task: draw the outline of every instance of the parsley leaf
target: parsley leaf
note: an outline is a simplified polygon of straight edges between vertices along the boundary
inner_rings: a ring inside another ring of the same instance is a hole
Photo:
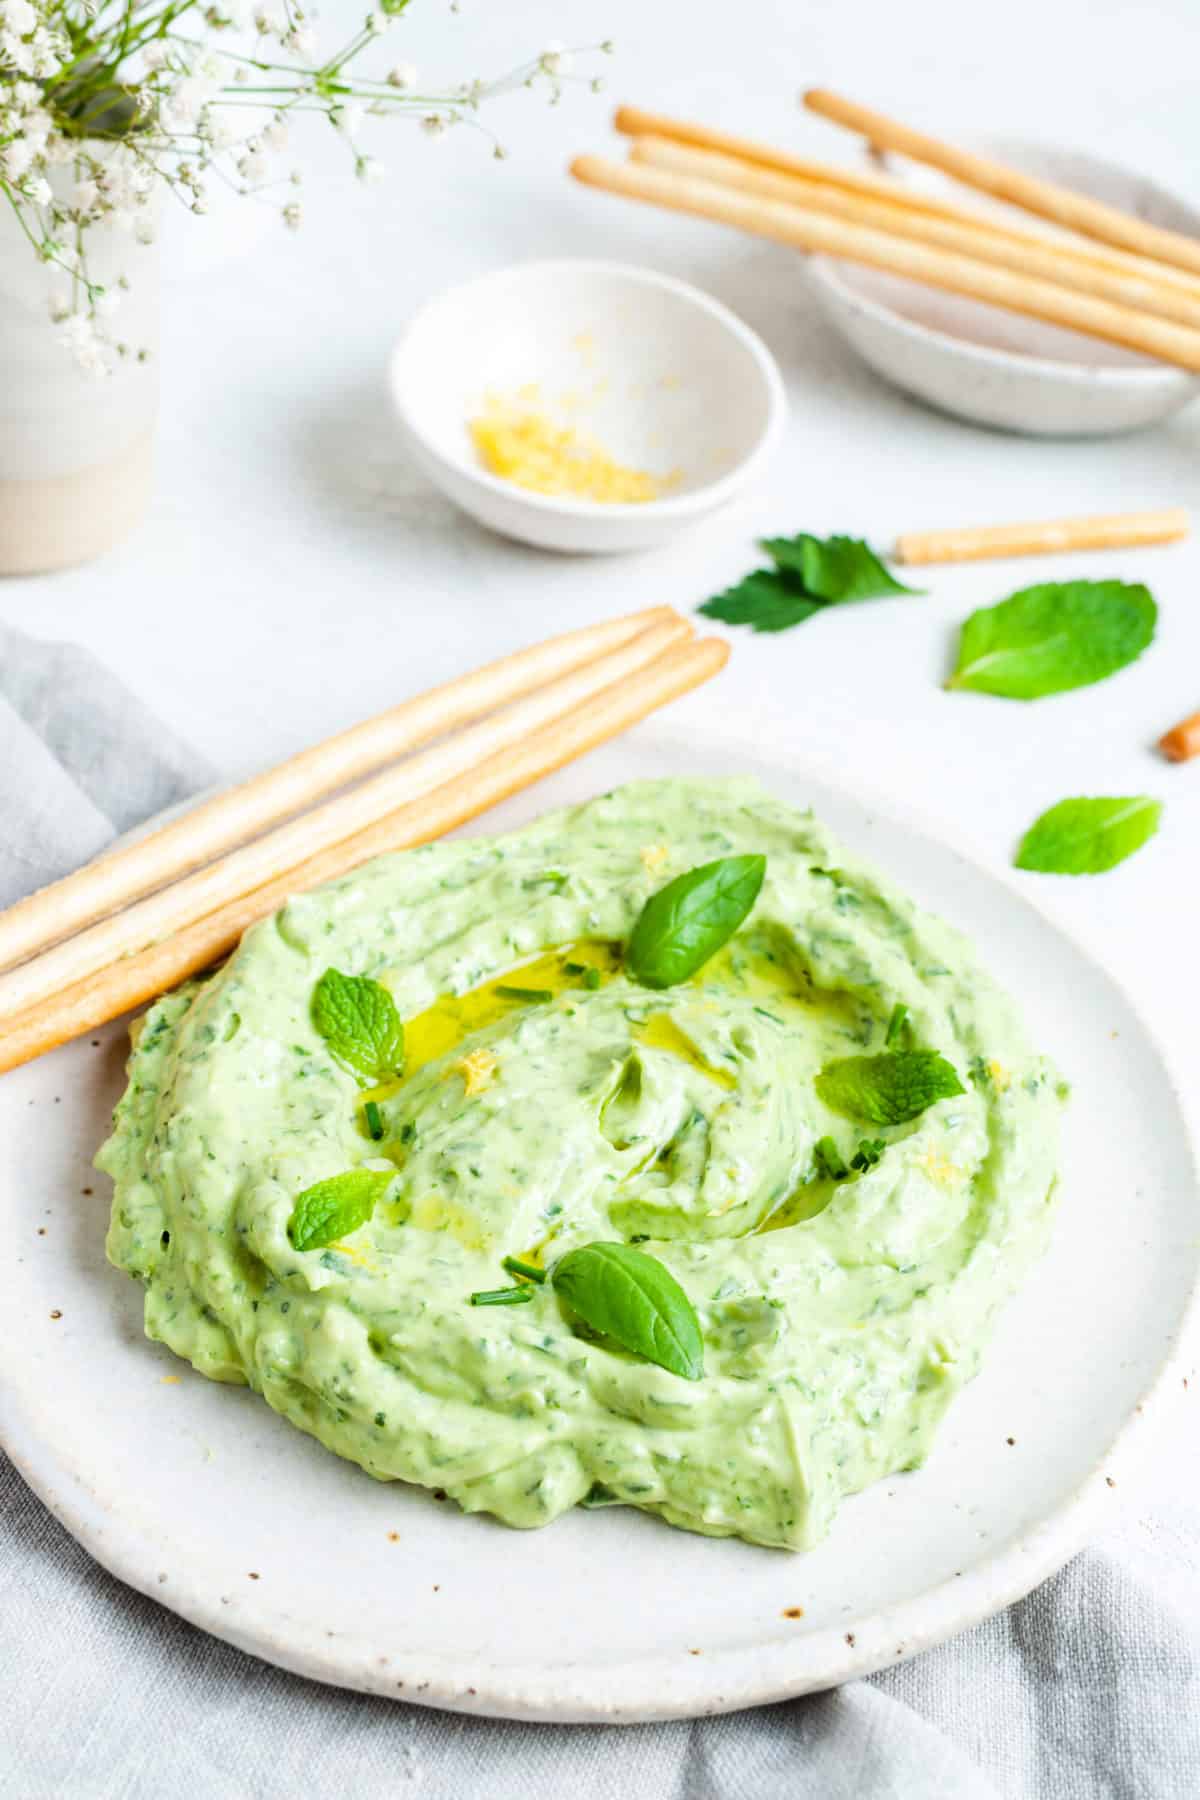
[[[1073,875],[1094,874],[1110,870],[1142,847],[1157,831],[1162,811],[1161,803],[1147,796],[1087,797],[1065,799],[1043,813],[1026,832],[1018,848],[1014,866],[1025,870]]]
[[[896,580],[864,540],[842,535],[834,535],[824,540],[809,533],[799,533],[789,538],[768,538],[759,541],[781,570],[798,577],[806,595],[830,604],[853,602],[889,595],[917,593]]]
[[[296,1251],[306,1251],[327,1246],[370,1220],[376,1203],[394,1178],[395,1172],[360,1168],[323,1180],[309,1187],[298,1196],[287,1226],[288,1237]]]
[[[784,571],[776,569],[759,569],[748,575],[740,582],[702,604],[697,610],[703,615],[731,625],[747,624],[756,632],[770,633],[786,630],[804,621],[823,607],[825,602],[807,595],[801,583]]]
[[[1046,583],[1021,590],[1000,603],[971,613],[962,627],[957,666],[946,685],[952,689],[967,689],[1026,701],[1098,682],[1133,662],[1153,639],[1157,614],[1156,604],[1145,586],[1113,580]]]
[[[803,622],[825,606],[893,594],[916,593],[895,580],[878,557],[863,540],[836,535],[824,540],[806,532],[793,536],[759,540],[774,562],[776,567],[755,570],[738,583],[701,605],[698,612],[727,624],[744,624],[759,632],[779,632]]]
[[[311,1008],[313,1024],[339,1062],[361,1081],[369,1083],[399,1071],[403,1063],[403,1025],[388,988],[370,978],[346,975],[329,967],[317,983]]]
[[[901,1124],[917,1117],[936,1101],[966,1092],[951,1064],[933,1050],[915,1050],[836,1059],[825,1066],[816,1077],[815,1084],[818,1095],[830,1109],[842,1115],[877,1125]]]

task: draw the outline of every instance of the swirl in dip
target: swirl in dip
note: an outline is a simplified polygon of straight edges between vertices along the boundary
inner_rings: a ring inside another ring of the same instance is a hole
[[[136,1027],[129,1086],[97,1162],[116,1180],[108,1254],[145,1285],[145,1330],[213,1379],[249,1383],[276,1411],[376,1477],[425,1484],[518,1527],[541,1526],[578,1502],[632,1504],[692,1530],[800,1550],[824,1535],[843,1496],[922,1460],[951,1397],[975,1372],[996,1311],[1045,1244],[1051,1213],[1061,1086],[961,937],[846,854],[815,821],[744,780],[636,783],[504,838],[457,840],[382,858],[294,902],[252,929],[219,972],[162,998]],[[547,1282],[522,1306],[472,1308],[469,1294],[502,1283],[505,1255],[551,1266],[564,1251],[596,1241],[636,1241],[670,1270],[692,1301],[703,1329],[705,1378],[689,1382],[585,1330]],[[743,851],[766,853],[766,884],[747,922],[692,980],[661,992],[638,986],[622,970],[621,952],[646,897],[682,870]],[[902,1125],[859,1128],[823,1105],[813,1079],[831,1059],[881,1052],[897,1004],[908,1008],[908,1031],[952,1062],[966,1089]],[[313,987],[328,966],[384,983],[406,1024],[402,1077],[367,1091],[336,1061],[312,1024]],[[397,1172],[368,1223],[323,1249],[296,1251],[286,1229],[300,1191],[363,1163]],[[835,1181],[814,1146],[832,1136],[848,1163],[862,1134],[883,1145],[874,1165]],[[371,1138],[363,1109],[374,1098],[381,1137]]]

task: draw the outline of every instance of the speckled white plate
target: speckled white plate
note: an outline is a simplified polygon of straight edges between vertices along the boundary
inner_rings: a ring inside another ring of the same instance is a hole
[[[829,1540],[806,1557],[693,1536],[623,1509],[573,1514],[541,1533],[515,1533],[418,1490],[377,1484],[286,1425],[246,1390],[212,1385],[141,1336],[140,1290],[103,1260],[109,1184],[88,1166],[122,1082],[123,1032],[114,1027],[0,1080],[0,1207],[7,1251],[0,1264],[0,1436],[29,1481],[88,1550],[121,1578],[231,1643],[313,1678],[422,1703],[517,1718],[623,1721],[729,1710],[841,1682],[922,1650],[1019,1596],[1065,1561],[1115,1502],[1111,1486],[1140,1454],[1147,1418],[1179,1390],[1181,1340],[1197,1282],[1196,1188],[1184,1118],[1158,1050],[1119,986],[1020,892],[914,817],[751,749],[681,738],[656,726],[603,750],[491,816],[492,830],[638,775],[756,772],[788,800],[812,805],[860,851],[986,946],[990,967],[1022,1001],[1033,1033],[1075,1086],[1065,1132],[1062,1200],[1053,1249],[1004,1316],[982,1374],[953,1406],[928,1465],[850,1500]]]
[[[1169,416],[1200,394],[1200,380],[1189,372],[1096,339],[859,265],[813,256],[808,263],[809,278],[827,316],[857,352],[886,379],[941,410],[987,426],[1039,436],[1089,436],[1137,430]],[[1056,183],[1076,189],[1149,221],[1195,237],[1200,234],[1200,211],[1153,181],[1091,152],[972,132],[954,132],[954,142]],[[1055,238],[1043,221],[988,200],[924,166],[889,157],[888,170],[920,192],[996,218],[1001,223]]]

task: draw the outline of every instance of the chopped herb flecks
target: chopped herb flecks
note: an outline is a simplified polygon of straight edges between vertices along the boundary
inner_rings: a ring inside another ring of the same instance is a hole
[[[534,1288],[530,1285],[522,1285],[493,1290],[475,1291],[469,1297],[469,1303],[473,1306],[492,1306],[518,1304],[530,1301],[534,1298]]]
[[[502,1261],[502,1266],[507,1272],[527,1279],[538,1284],[544,1283],[547,1278],[547,1272],[544,1268],[512,1256],[506,1256]]]

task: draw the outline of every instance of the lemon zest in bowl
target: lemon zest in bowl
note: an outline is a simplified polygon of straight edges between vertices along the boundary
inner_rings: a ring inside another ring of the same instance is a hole
[[[469,421],[470,433],[483,465],[492,473],[523,488],[546,495],[566,496],[606,503],[641,503],[656,499],[679,479],[677,475],[662,477],[621,464],[586,433],[558,423],[532,407],[489,399],[484,411]]]

